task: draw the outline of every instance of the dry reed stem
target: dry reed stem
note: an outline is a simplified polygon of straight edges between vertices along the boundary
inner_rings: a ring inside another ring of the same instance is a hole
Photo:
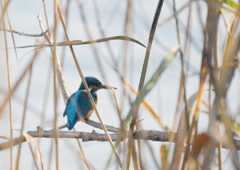
[[[90,168],[88,164],[88,162],[85,155],[80,142],[78,138],[77,141],[77,142],[80,149],[82,155],[82,159],[83,159],[88,169],[89,170],[90,170]],[[74,126],[73,130],[76,131],[75,127]]]
[[[33,149],[28,138],[27,139],[26,134],[23,133],[25,137],[30,150],[34,163],[35,168],[38,170],[39,170],[38,165],[37,167],[37,162],[34,154]],[[18,164],[19,166],[19,161],[16,165],[18,166],[14,169],[18,170],[19,169]],[[20,143],[19,147],[21,145]]]
[[[32,70],[32,65],[30,65],[29,72],[29,76],[28,80],[26,93],[25,97],[24,106],[22,117],[20,136],[23,132],[25,123],[25,119],[26,115],[27,105],[29,94],[30,86],[31,82]],[[21,151],[21,145],[22,147],[21,143],[18,148],[18,152],[15,166],[15,170],[18,170],[19,166]]]
[[[58,57],[57,56],[57,47],[56,43],[57,35],[56,30],[57,32],[58,16],[57,12],[58,4],[57,0],[54,0],[54,21],[53,36],[54,40],[53,45],[53,55],[52,59],[53,67],[53,81],[54,99],[54,123],[55,127],[54,130],[55,140],[56,164],[56,169],[58,170],[59,168],[59,152],[58,135],[58,129],[57,112],[57,101],[58,96],[57,91],[57,85],[56,81],[57,75],[57,60],[59,61]]]
[[[8,50],[6,31],[5,30],[4,33],[4,37],[6,52],[7,69],[8,77],[8,88],[10,94],[12,90],[11,80],[10,65],[9,59]],[[11,145],[12,146],[13,139],[12,126],[12,119],[13,121],[12,114],[12,101],[10,96],[9,100],[9,104],[10,120],[9,124],[10,126],[10,139]],[[10,170],[14,169],[13,168],[13,148],[11,147],[10,150]],[[4,31],[5,29],[5,23],[3,19],[3,25]],[[2,6],[2,3],[1,4]]]
[[[100,122],[106,135],[113,150],[117,160],[120,167],[121,169],[122,165],[122,164],[117,152],[116,148],[115,148],[113,143],[105,126],[98,111],[91,95],[84,77],[80,68],[76,60],[75,61],[77,68],[82,79],[82,81],[89,97],[90,99],[90,101]],[[82,20],[83,22],[85,27],[85,31],[86,31],[88,36],[90,39],[91,40],[93,39],[87,26],[84,9],[81,1],[80,0],[79,7],[80,5],[80,9]],[[104,70],[99,59],[96,47],[95,47],[93,43],[93,49],[99,69],[102,73],[102,76],[106,79]]]
[[[135,141],[132,140],[131,135],[131,128],[130,126],[129,132],[125,132],[125,134],[129,134],[129,135],[124,137],[126,137],[124,144],[125,146],[124,147],[125,149],[127,145],[128,146],[128,149],[127,156],[124,155],[123,159],[127,159],[127,161],[123,161],[127,163],[127,165],[124,165],[122,166],[127,168],[127,170],[128,170],[130,165],[131,154],[132,156],[133,154],[132,158],[134,167],[134,170],[139,170],[138,161],[137,159],[136,161],[137,156],[136,155],[136,150],[135,148],[133,149],[132,147],[135,147]],[[128,37],[129,36],[131,36],[132,30],[132,15],[133,11],[132,6],[132,0],[128,0],[126,4],[126,11],[125,26],[124,35]],[[128,41],[125,41],[124,46],[124,50],[123,59],[124,57],[123,64],[123,77],[127,77],[128,70],[129,65],[130,53],[130,49]],[[126,99],[126,93],[124,87],[123,89],[122,96],[122,100]],[[139,154],[141,154],[140,152]],[[125,129],[126,131],[126,128]]]
[[[216,34],[214,48],[215,53],[214,54],[213,74],[217,74],[215,73],[218,67],[218,31]],[[218,158],[219,170],[222,170],[222,141],[220,137],[218,147]],[[212,102],[211,104],[212,100],[211,98],[212,88],[212,76],[210,76],[210,82],[209,99],[209,114],[212,108]],[[218,127],[219,131],[219,136],[221,136],[221,128],[219,123]],[[229,36],[230,34],[230,27],[229,29]],[[214,77],[217,78],[217,76]]]
[[[178,15],[175,15],[176,28],[178,38],[178,42],[181,47],[180,48],[181,66],[181,77],[179,89],[178,100],[176,109],[173,124],[173,131],[175,131],[175,129],[179,115],[180,105],[183,97],[185,104],[185,114],[187,114],[188,108],[187,110],[188,103],[187,105],[186,92],[185,82],[186,78],[185,71],[184,58],[184,54],[182,45],[181,40],[180,32],[179,27],[179,22],[177,16]],[[170,168],[174,169],[179,166],[180,161],[174,162],[177,159],[181,160],[180,159],[175,157],[175,159],[172,164],[174,165]],[[174,14],[176,14],[176,6],[175,0],[173,0],[173,8]],[[171,134],[170,141],[173,141],[174,139],[174,135],[172,131]],[[168,151],[171,150],[172,143],[170,142],[169,146]],[[167,153],[168,160],[172,159],[171,158],[171,155]]]
[[[66,25],[64,21],[63,17],[59,4],[57,4],[57,9],[60,19],[62,25],[65,33],[65,35],[67,39],[68,41],[69,39],[69,37],[67,33]],[[88,169],[90,170],[90,168],[88,164],[88,161],[87,161],[81,145],[79,140],[77,138],[77,142],[79,147],[84,161]],[[72,46],[69,46],[73,56],[74,54],[75,56],[75,54],[73,50]],[[66,104],[67,99],[66,97],[65,102]],[[59,126],[58,129],[59,131]],[[74,130],[75,132],[75,127]]]
[[[3,22],[5,14],[9,5],[11,0],[7,0],[9,1],[5,2],[5,6],[3,7],[2,5],[2,14],[0,18],[0,26],[2,22]]]
[[[196,128],[197,128],[196,125],[198,119],[199,109],[202,98],[203,89],[205,83],[205,79],[206,78],[202,79],[201,78],[200,83],[198,96],[197,103],[195,109],[193,118],[191,127],[190,128],[188,132],[187,141],[187,146],[186,148],[184,157],[182,166],[182,170],[184,170],[186,162],[187,162],[188,156],[190,149],[190,143],[193,129]]]
[[[91,97],[92,97],[89,91],[86,87],[87,87],[85,80],[83,76],[80,68],[77,62],[76,56],[73,50],[72,46],[69,46],[71,51],[76,65],[80,75],[82,79],[82,81],[84,85],[87,90],[87,92],[90,98],[90,100],[93,106],[93,104],[95,104],[92,99]],[[64,29],[65,34],[68,41],[70,40],[67,32],[65,22],[62,16],[61,10],[59,4],[58,6],[58,10],[60,17],[60,19],[62,23],[62,25]],[[95,107],[92,108],[94,108],[97,115],[102,125],[103,129],[107,135],[107,133],[108,133],[106,129],[106,128],[101,120],[101,118],[96,109],[96,105]],[[119,164],[121,167],[121,162],[119,158],[115,148],[114,149],[113,143],[109,140],[115,154],[117,158]],[[109,138],[110,140],[110,137]]]
[[[206,26],[204,30],[204,42],[202,54],[202,62],[200,80],[199,91],[199,95],[195,110],[191,127],[188,133],[187,143],[187,147],[186,149],[182,167],[182,169],[184,169],[187,161],[190,148],[190,144],[189,144],[191,136],[191,134],[194,128],[196,129],[195,136],[196,139],[197,135],[197,126],[196,128],[198,118],[199,108],[201,101],[204,83],[205,83],[206,75],[206,70],[212,67],[211,65],[213,50],[215,39],[218,21],[219,15],[217,2],[213,0],[208,2],[208,9],[207,22]],[[210,117],[211,119],[211,114]],[[211,120],[210,123],[211,125]]]

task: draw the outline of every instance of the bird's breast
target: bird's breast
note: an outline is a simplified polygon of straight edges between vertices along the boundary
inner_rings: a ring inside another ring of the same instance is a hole
[[[93,110],[90,110],[85,118],[88,119],[90,118],[94,110],[94,108],[91,109]],[[97,105],[98,99],[96,96],[95,104]]]

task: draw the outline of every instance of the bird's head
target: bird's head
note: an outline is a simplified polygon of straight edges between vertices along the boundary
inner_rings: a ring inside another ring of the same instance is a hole
[[[112,89],[112,88],[116,89],[115,87],[107,86],[102,84],[97,78],[91,77],[85,77],[86,82],[88,86],[90,92],[91,91],[93,93],[94,93],[101,89]],[[86,91],[85,87],[84,86],[83,82],[81,82],[81,84],[79,88],[80,91]]]

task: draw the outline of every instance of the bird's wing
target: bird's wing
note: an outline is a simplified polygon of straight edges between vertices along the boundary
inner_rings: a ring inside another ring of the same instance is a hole
[[[71,95],[70,98],[68,98],[66,106],[64,111],[63,116],[64,118],[67,114],[67,110],[69,109],[67,109],[70,103],[70,99],[71,99],[73,95]]]
[[[71,95],[72,96],[68,99],[67,104],[67,105],[64,112],[63,116],[67,115],[68,121],[68,129],[71,130],[74,126],[78,118],[82,117],[86,117],[88,114],[93,108],[87,93],[79,91],[78,91]],[[96,101],[96,95],[92,95],[95,103]]]
[[[68,100],[67,103],[67,105],[64,112],[63,116],[67,115],[68,121],[68,129],[71,130],[74,126],[76,122],[78,117],[77,112],[78,109],[76,109],[77,105],[77,100],[80,93],[78,90],[77,92],[76,92],[73,94],[71,96]]]
[[[80,109],[80,116],[78,113],[79,118],[81,116],[86,117],[88,114],[93,108],[92,104],[91,103],[87,93],[83,92],[79,95],[77,102],[78,105]],[[94,100],[95,103],[96,99],[92,94],[92,96]]]

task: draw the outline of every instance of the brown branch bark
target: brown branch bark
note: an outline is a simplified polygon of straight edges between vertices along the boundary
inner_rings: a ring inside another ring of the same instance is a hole
[[[87,124],[96,128],[103,129],[100,123],[94,121],[89,119],[83,119],[85,120],[80,120],[83,122]],[[109,132],[113,132],[117,133],[120,132],[120,128],[112,127],[114,126],[105,125],[105,126]],[[67,123],[63,125],[58,127],[58,130],[65,128],[69,125]]]
[[[98,133],[94,131],[92,133],[88,132],[65,131],[59,131],[59,138],[67,138],[82,139],[83,142],[94,141],[109,141],[104,133]],[[169,135],[165,132],[163,132],[155,130],[138,130],[140,131],[135,131],[133,134],[133,139],[136,140],[136,139],[147,140],[162,142],[168,142],[169,140]],[[30,131],[26,133],[30,135],[31,136],[37,138],[54,138],[54,131],[48,131],[44,130],[40,127],[36,127],[39,129],[36,131]],[[20,136],[20,137],[13,139],[13,146],[17,145],[26,141],[26,140],[24,136]],[[10,141],[8,141],[1,144],[0,145],[0,151],[11,147],[11,145]],[[116,141],[118,138],[119,133],[114,133],[110,134],[112,141]],[[235,145],[237,150],[240,150],[240,140],[234,140]],[[175,138],[173,142],[175,143],[176,141],[176,136],[177,134],[175,132]],[[124,137],[122,136],[119,141],[123,141]],[[224,148],[228,149],[229,148],[224,145],[221,147]]]
[[[94,130],[92,133],[86,132],[65,131],[59,131],[59,138],[74,138],[78,139],[81,138],[84,142],[91,141],[108,141],[108,140],[105,134],[101,133],[96,133]],[[153,130],[139,130],[141,131],[136,131],[132,134],[134,139],[139,139],[157,141],[167,142],[169,138],[167,133]],[[42,127],[37,127],[38,131],[30,131],[26,133],[30,135],[30,136],[38,138],[54,138],[54,131],[46,131],[41,128]],[[20,136],[20,137],[14,139],[13,142],[13,146],[17,145],[26,141],[25,137],[24,136]],[[1,144],[0,145],[0,151],[11,147],[10,141],[8,141]],[[117,133],[109,134],[113,141],[117,140],[119,134]],[[121,141],[125,138],[121,137],[120,139]]]

